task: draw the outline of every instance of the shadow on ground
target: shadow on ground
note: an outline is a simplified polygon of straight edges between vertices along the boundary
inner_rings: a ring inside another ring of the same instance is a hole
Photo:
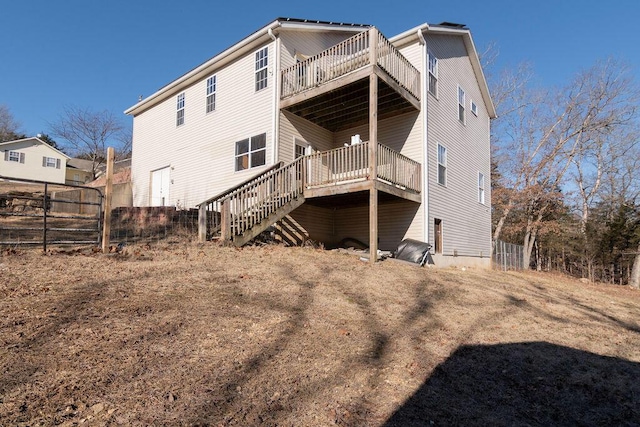
[[[464,346],[455,351],[445,362],[438,366],[418,391],[386,421],[385,426],[474,425],[511,426],[519,425],[562,426],[598,426],[603,425],[640,426],[640,364],[617,358],[609,357],[543,342]]]

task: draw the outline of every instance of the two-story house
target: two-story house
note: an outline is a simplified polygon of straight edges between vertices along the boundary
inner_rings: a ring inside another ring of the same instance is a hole
[[[36,137],[31,137],[22,139],[0,143],[0,176],[11,178],[45,181],[64,184],[65,182],[66,164],[70,157]]]
[[[490,121],[496,115],[469,29],[457,24],[422,25],[388,39],[373,26],[279,18],[126,110],[134,117],[132,171],[134,206],[171,205],[182,208],[201,207],[201,239],[217,233],[241,246],[274,222],[286,240],[294,242],[307,237],[330,245],[354,238],[370,245],[373,254],[378,249],[393,250],[404,237],[432,243],[435,264],[490,265],[491,238],[490,171]]]

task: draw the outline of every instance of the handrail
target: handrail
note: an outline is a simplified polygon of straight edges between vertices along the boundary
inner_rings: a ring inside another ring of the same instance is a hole
[[[378,144],[377,167],[377,177],[392,184],[417,192],[421,192],[421,167],[420,163],[401,154],[382,144]]]
[[[278,169],[270,171],[238,188],[228,194],[220,201],[223,205],[222,215],[229,215],[230,237],[239,236],[273,214],[285,205],[303,194],[302,171],[303,157]],[[224,234],[228,230],[223,230]],[[224,207],[225,203],[228,208]]]
[[[310,187],[369,177],[368,141],[317,153],[315,153],[305,156],[306,165],[306,185]]]
[[[373,28],[353,36],[321,52],[291,66],[281,71],[281,99],[289,97],[371,64],[369,52]],[[420,72],[378,31],[376,63],[393,78],[392,79],[418,99],[420,98]]]

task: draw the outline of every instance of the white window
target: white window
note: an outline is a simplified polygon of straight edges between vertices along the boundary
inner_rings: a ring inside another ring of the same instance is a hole
[[[458,87],[458,118],[461,123],[465,124],[465,96],[466,96],[464,91],[459,85]]]
[[[182,93],[177,96],[177,109],[176,122],[176,126],[180,126],[184,124],[184,117],[185,99],[185,95],[186,94]]]
[[[446,181],[447,159],[447,151],[446,147],[442,146],[443,145],[438,144],[438,152],[437,156],[438,166],[438,173],[437,180],[438,178],[438,183],[442,185],[446,185]]]
[[[216,107],[216,98],[217,76],[215,75],[207,78],[206,93],[206,113],[214,111]]]
[[[476,116],[478,116],[478,110],[477,105],[472,99],[471,102],[471,112]]]
[[[48,167],[60,169],[61,162],[60,159],[58,159],[51,157],[43,156],[42,166],[44,167]]]
[[[484,176],[483,174],[479,172],[478,175],[478,199],[479,203],[484,204],[485,202],[485,187]]]
[[[433,96],[437,97],[437,91],[438,69],[438,60],[430,50],[428,53],[428,90]]]
[[[5,161],[10,161],[15,162],[24,163],[25,153],[21,153],[17,151],[5,151]]]
[[[262,89],[267,87],[268,68],[268,46],[255,53],[255,91],[258,91]]]
[[[266,161],[266,133],[258,135],[236,142],[235,167],[235,171],[240,171],[260,166],[265,165]]]

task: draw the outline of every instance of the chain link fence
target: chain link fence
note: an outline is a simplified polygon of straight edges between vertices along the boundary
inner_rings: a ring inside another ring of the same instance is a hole
[[[493,260],[494,268],[504,271],[513,270],[521,270],[525,269],[523,260],[524,258],[524,246],[505,242],[500,240],[494,242],[494,249]]]

